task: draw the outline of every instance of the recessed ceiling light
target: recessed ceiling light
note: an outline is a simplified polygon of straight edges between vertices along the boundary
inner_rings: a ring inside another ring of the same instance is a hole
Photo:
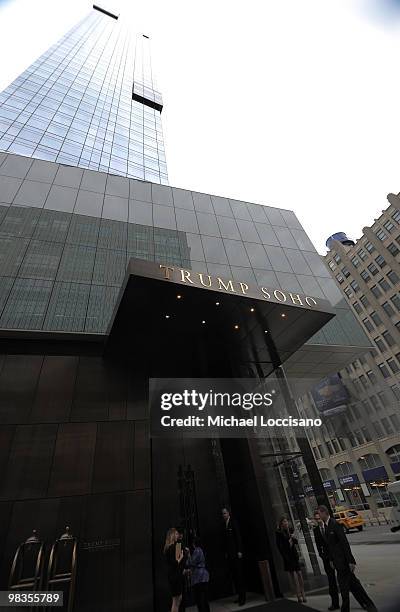
[[[264,333],[267,334],[268,334],[268,330],[264,330]]]
[[[220,304],[220,302],[216,302],[216,305],[219,306]]]
[[[204,320],[202,320],[202,324],[205,324],[207,322]]]
[[[165,315],[165,318],[168,319],[170,318],[170,315],[166,314],[168,315]]]
[[[249,311],[254,312],[255,310],[255,308],[253,307],[249,309],[251,310]]]
[[[286,314],[285,313],[281,313],[281,317],[284,318],[286,317]]]
[[[234,329],[237,330],[239,329],[239,325],[235,324],[237,325],[234,325]]]
[[[181,299],[182,297],[179,293],[177,296],[177,299]]]

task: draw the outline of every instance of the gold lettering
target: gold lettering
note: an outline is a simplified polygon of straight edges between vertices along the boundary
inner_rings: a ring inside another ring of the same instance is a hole
[[[270,299],[271,297],[270,293],[269,293],[265,287],[261,287],[261,290],[264,295],[264,296],[266,299]]]
[[[313,305],[317,305],[317,302],[314,298],[310,297],[306,296],[308,297],[305,297],[305,301],[311,308]],[[311,302],[313,303],[310,303]]]
[[[209,275],[207,275],[208,280],[208,284],[205,284],[203,281],[203,273],[199,273],[199,277],[201,284],[205,287],[211,287],[212,283],[211,276]]]
[[[181,278],[182,282],[184,282],[188,281],[192,284],[194,284],[190,277],[190,272],[186,270],[182,269],[180,270],[181,274]]]
[[[174,268],[160,264],[159,267],[162,270],[164,270],[164,278],[170,280],[170,272],[174,272]]]
[[[286,302],[287,298],[285,294],[280,290],[274,290],[273,294],[276,299],[280,302]],[[278,294],[281,296],[283,297],[281,298],[279,297]]]
[[[244,294],[246,294],[249,288],[249,286],[245,283],[240,282],[239,284],[242,292]]]
[[[295,303],[299,304],[303,306],[303,304],[300,295],[298,294],[293,295],[292,293],[289,293],[289,295],[294,305]]]
[[[235,290],[233,286],[232,280],[229,280],[226,285],[223,280],[221,278],[217,277],[218,285],[219,285],[219,289],[223,289],[222,288],[227,291],[235,292]]]

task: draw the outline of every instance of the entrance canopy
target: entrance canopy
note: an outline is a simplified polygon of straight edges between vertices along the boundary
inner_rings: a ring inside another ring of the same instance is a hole
[[[194,344],[203,344],[206,348],[207,360],[219,361],[216,352],[229,353],[240,366],[240,375],[247,375],[256,368],[259,374],[268,375],[278,364],[283,363],[335,315],[328,301],[314,297],[285,291],[277,287],[259,287],[231,279],[222,278],[187,269],[135,259],[131,259],[109,328],[105,351],[111,354],[136,351],[144,357],[158,353],[164,357],[173,356],[178,350],[190,352]]]

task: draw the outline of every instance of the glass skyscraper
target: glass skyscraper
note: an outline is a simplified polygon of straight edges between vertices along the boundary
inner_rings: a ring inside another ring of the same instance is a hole
[[[154,182],[168,185],[167,171],[161,123],[162,99],[156,85],[152,71],[148,35],[133,35],[128,25],[109,13],[94,9],[82,20],[28,68],[0,94],[0,150],[22,155]]]
[[[94,10],[0,94],[0,591],[8,587],[15,550],[35,529],[46,546],[45,569],[50,548],[67,526],[79,541],[76,588],[74,611],[91,612],[165,610],[168,594],[162,544],[168,525],[181,525],[204,537],[211,582],[210,597],[217,598],[230,594],[218,522],[222,505],[229,505],[242,526],[253,591],[263,592],[256,559],[269,560],[275,596],[287,590],[286,579],[275,549],[275,525],[292,498],[300,508],[296,482],[287,495],[276,468],[264,472],[259,449],[244,439],[213,440],[149,439],[148,391],[150,378],[216,378],[249,375],[255,382],[284,365],[287,374],[316,377],[328,374],[370,348],[370,343],[293,211],[168,186],[161,127],[162,100],[152,77],[148,36],[131,37],[116,15]],[[311,453],[302,454],[320,504],[326,496]],[[161,269],[173,269],[174,279],[162,278]],[[43,569],[43,585],[50,574]]]

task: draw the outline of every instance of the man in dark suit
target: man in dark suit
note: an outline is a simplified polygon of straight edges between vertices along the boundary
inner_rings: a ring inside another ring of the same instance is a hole
[[[238,525],[232,517],[228,508],[222,508],[222,516],[225,524],[224,533],[225,552],[229,567],[230,572],[238,597],[237,603],[241,606],[245,605],[246,597],[246,593],[243,572],[243,551],[241,535]]]
[[[314,528],[314,536],[315,542],[319,555],[322,560],[325,572],[328,579],[329,589],[329,593],[331,597],[331,606],[327,609],[331,611],[339,609],[339,592],[337,584],[335,570],[331,565],[327,544],[324,535],[324,531],[323,522],[317,509],[314,513],[314,518],[316,522],[316,526]]]
[[[342,603],[341,612],[350,612],[350,591],[363,608],[369,612],[377,612],[377,609],[354,573],[356,564],[342,526],[329,516],[329,512],[326,506],[319,506],[317,509],[323,524],[321,526],[321,534],[325,541],[330,560],[337,572],[337,576],[342,599]]]

